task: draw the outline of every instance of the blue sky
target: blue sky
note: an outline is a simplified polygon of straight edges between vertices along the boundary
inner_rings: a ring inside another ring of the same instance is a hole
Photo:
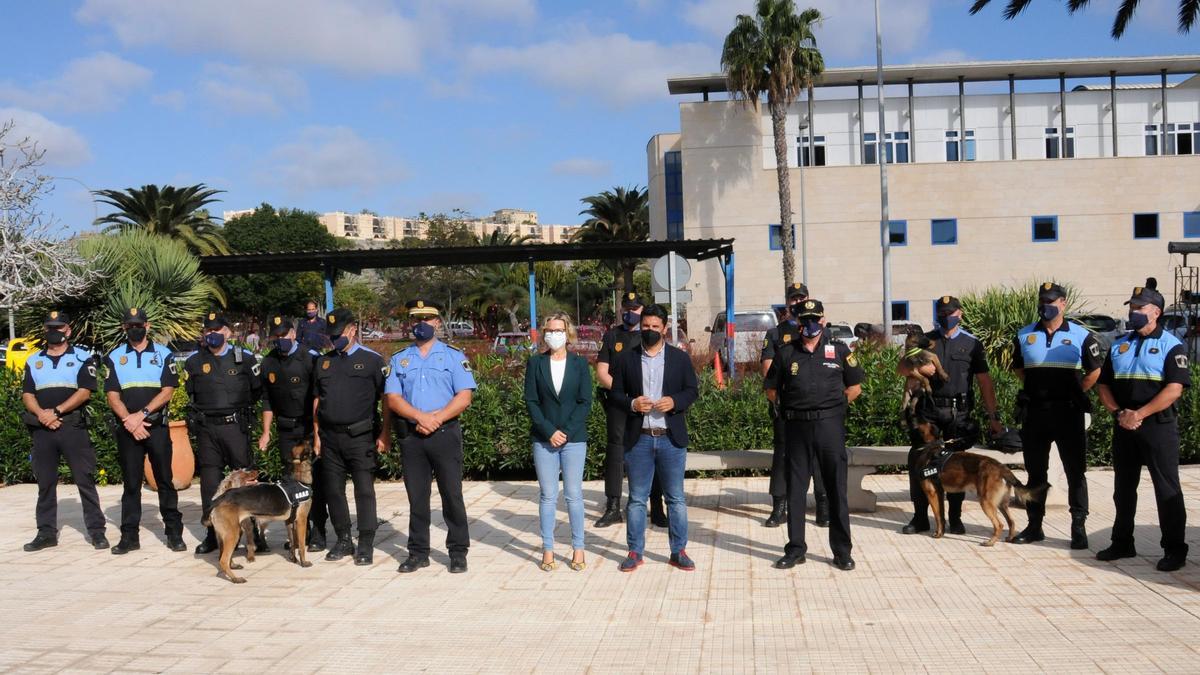
[[[203,182],[227,192],[214,210],[250,208],[261,202],[319,211],[371,209],[388,216],[462,208],[480,216],[503,206],[538,210],[544,223],[577,223],[580,197],[616,185],[645,184],[645,143],[655,133],[678,129],[677,99],[666,95],[667,76],[717,71],[721,39],[751,0],[609,0],[602,2],[519,0],[58,0],[5,3],[7,56],[0,64],[0,118],[17,120],[19,130],[38,139],[48,152],[46,173],[63,178],[45,207],[73,230],[88,227],[95,209],[82,184],[94,189]],[[968,17],[965,0],[883,0],[886,63],[1200,53],[1200,35],[1180,36],[1174,30],[1175,0],[1144,0],[1129,32],[1117,43],[1107,37],[1116,0],[1096,0],[1088,11],[1069,18],[1061,0],[1037,0],[1028,13],[1012,23],[1000,20],[1001,0],[978,16]],[[808,3],[828,15],[817,36],[829,66],[874,63],[873,6],[869,0],[821,0]]]

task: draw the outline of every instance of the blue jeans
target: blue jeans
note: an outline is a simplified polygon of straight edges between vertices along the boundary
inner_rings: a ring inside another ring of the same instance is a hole
[[[630,497],[627,508],[627,542],[629,551],[642,556],[644,550],[648,500],[653,480],[657,472],[665,499],[669,521],[668,531],[671,553],[678,553],[686,547],[688,526],[684,487],[684,477],[686,462],[686,448],[675,446],[667,435],[655,437],[642,434],[634,446],[625,452],[625,461],[630,489]]]
[[[571,531],[571,541],[573,549],[580,550],[584,549],[584,506],[582,494],[582,482],[586,457],[586,442],[567,443],[558,449],[545,442],[533,441],[533,457],[540,488],[539,512],[541,533],[543,541],[543,550],[552,551],[554,547],[554,534],[558,496],[558,480],[561,472]]]

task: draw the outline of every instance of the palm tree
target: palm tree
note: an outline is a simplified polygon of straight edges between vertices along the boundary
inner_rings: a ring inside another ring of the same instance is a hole
[[[572,237],[572,241],[588,243],[639,242],[649,240],[648,190],[634,185],[630,188],[618,187],[580,200],[588,207],[579,213],[589,217]],[[614,287],[624,281],[624,288],[633,289],[633,274],[641,260],[637,259],[620,259],[606,263],[614,270]]]
[[[94,223],[107,225],[103,232],[110,233],[139,229],[183,241],[191,251],[199,255],[226,254],[231,252],[217,225],[204,207],[217,201],[214,196],[224,191],[207,188],[205,183],[181,188],[170,186],[145,185],[140,188],[128,188],[124,191],[112,190],[97,190],[93,194],[118,210],[98,219]]]
[[[474,268],[463,302],[474,308],[481,317],[490,305],[495,304],[506,312],[514,332],[519,330],[519,318],[517,312],[528,303],[528,278],[524,263],[495,263]]]
[[[1179,0],[1178,23],[1178,31],[1185,34],[1189,32],[1200,14],[1200,0]],[[1122,0],[1121,4],[1117,11],[1111,31],[1111,36],[1115,39],[1120,39],[1139,4],[1139,0]],[[1011,20],[1025,10],[1032,0],[1009,0],[1003,14],[1005,20]],[[1072,14],[1090,4],[1090,0],[1066,0],[1068,12]],[[991,0],[976,0],[970,9],[970,14],[974,15],[990,4]]]
[[[515,233],[502,232],[500,228],[495,228],[490,235],[482,237],[472,232],[471,235],[474,246],[514,246],[523,245],[537,239],[531,234],[520,235]]]
[[[737,15],[734,27],[725,39],[721,59],[722,68],[726,75],[728,91],[758,112],[761,94],[765,91],[772,122],[779,198],[784,284],[792,284],[794,277],[794,258],[791,213],[791,201],[785,125],[787,109],[805,89],[811,89],[815,80],[824,70],[823,57],[817,48],[813,27],[823,19],[818,10],[810,8],[797,15],[793,0],[757,0],[755,16]]]

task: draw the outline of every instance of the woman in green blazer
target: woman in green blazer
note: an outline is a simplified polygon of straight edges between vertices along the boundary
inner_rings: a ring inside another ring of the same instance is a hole
[[[569,567],[577,571],[584,569],[584,507],[582,495],[582,480],[586,458],[587,440],[586,424],[592,403],[593,384],[590,367],[584,357],[568,352],[567,346],[576,341],[576,332],[570,318],[565,313],[556,313],[545,319],[543,339],[548,351],[530,356],[525,376],[524,397],[531,421],[533,456],[540,487],[539,515],[543,546],[542,569],[549,572],[555,568],[553,536],[558,496],[558,481],[561,473],[571,529],[573,554]]]

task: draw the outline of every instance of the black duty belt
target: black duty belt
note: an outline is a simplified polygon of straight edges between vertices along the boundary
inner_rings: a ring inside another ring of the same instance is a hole
[[[199,417],[203,424],[217,426],[235,424],[239,422],[240,418],[237,412],[226,414],[214,414],[201,412]]]
[[[940,407],[950,407],[963,406],[968,403],[968,394],[960,394],[953,396],[932,396],[932,399],[935,406]]]
[[[278,427],[282,430],[289,430],[299,426],[306,426],[305,423],[308,418],[302,416],[298,417],[288,417],[280,415],[276,415],[275,420]]]
[[[668,434],[668,429],[664,428],[641,428],[641,434],[653,437],[660,437],[664,436]]]
[[[320,424],[320,430],[335,433],[345,433],[354,436],[360,435],[368,432],[374,429],[375,422],[373,418],[367,418],[367,419],[348,424],[335,424],[322,421]]]
[[[804,410],[798,411],[784,410],[782,413],[784,419],[791,421],[814,421],[841,416],[845,409],[841,406],[831,408],[812,410]]]

